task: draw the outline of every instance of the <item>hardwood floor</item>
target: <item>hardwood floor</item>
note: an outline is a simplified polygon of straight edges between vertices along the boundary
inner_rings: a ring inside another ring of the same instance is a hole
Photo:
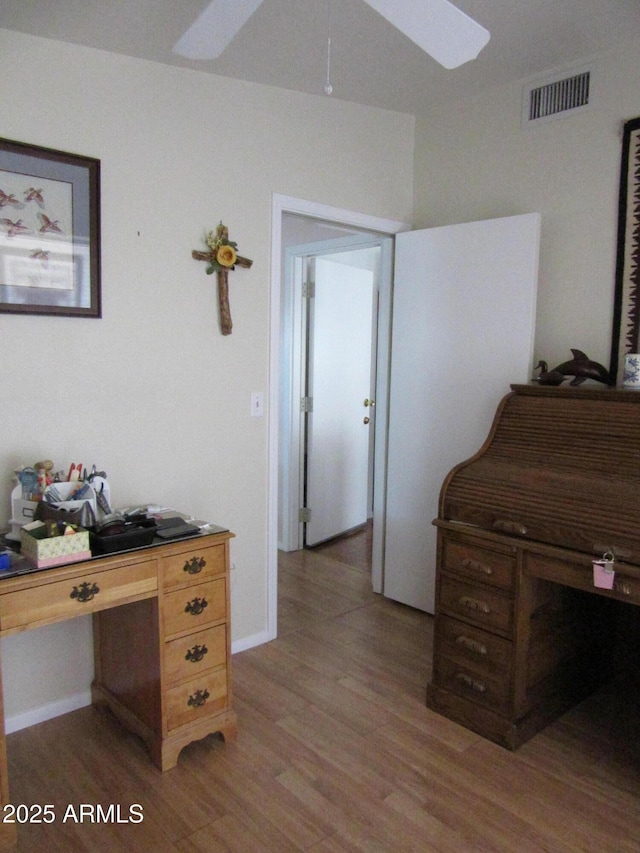
[[[149,762],[144,746],[110,718],[89,707],[8,736],[12,802],[55,805],[55,823],[20,825],[18,851],[140,851],[144,853],[261,853],[369,851],[373,853],[499,851],[506,853],[617,853],[640,850],[640,739],[633,700],[599,694],[566,715],[513,754],[428,711],[424,699],[430,672],[432,617],[372,594],[366,564],[350,566],[342,562],[334,542],[319,549],[280,555],[280,634],[276,641],[233,656],[235,701],[239,725],[238,741],[226,743],[211,737],[185,748],[175,769],[161,775]],[[101,823],[62,821],[70,804],[77,814],[81,803],[120,806],[120,820],[127,819],[133,803],[143,806],[142,823]]]

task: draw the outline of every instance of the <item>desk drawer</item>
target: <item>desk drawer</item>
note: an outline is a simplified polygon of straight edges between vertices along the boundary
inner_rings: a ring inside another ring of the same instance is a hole
[[[225,664],[227,647],[226,625],[222,624],[197,633],[185,636],[167,643],[165,647],[164,667],[166,683],[170,684],[198,676],[203,672]]]
[[[595,588],[593,581],[593,568],[591,562],[579,563],[543,555],[527,553],[524,570],[525,574],[575,588],[599,594],[636,605],[640,605],[640,578],[625,573],[625,563],[614,563],[615,572],[614,585],[612,590]],[[637,567],[632,567],[630,571],[637,571]]]
[[[167,718],[167,726],[169,731],[196,721],[224,710],[227,705],[227,671],[224,667],[169,690],[166,696]]]
[[[443,537],[442,546],[443,553],[442,560],[443,570],[454,572],[467,578],[501,588],[511,589],[513,585],[516,564],[515,555],[503,553],[446,537]]]
[[[4,631],[21,626],[45,624],[97,611],[153,593],[157,588],[157,565],[155,560],[102,571],[88,572],[81,576],[0,595],[0,629]]]
[[[225,544],[219,544],[208,547],[204,546],[193,547],[188,550],[175,555],[163,558],[162,562],[163,580],[164,589],[168,589],[193,583],[200,583],[225,573]]]
[[[164,634],[165,638],[176,634],[201,630],[205,625],[226,619],[226,589],[225,578],[195,585],[164,595],[162,604],[163,612]]]
[[[472,622],[486,628],[502,632],[506,635],[510,635],[513,621],[513,602],[509,596],[489,587],[464,582],[452,577],[443,574],[440,579],[439,600],[439,607],[450,614]]]
[[[469,664],[462,664],[458,661],[443,657],[439,657],[434,663],[433,678],[434,684],[440,687],[484,705],[496,711],[507,712],[510,705],[511,686],[508,678],[493,677],[486,672]]]
[[[501,637],[441,614],[436,621],[435,647],[437,656],[442,656],[455,660],[464,665],[471,665],[484,676],[504,680],[510,679],[512,652],[512,643]]]

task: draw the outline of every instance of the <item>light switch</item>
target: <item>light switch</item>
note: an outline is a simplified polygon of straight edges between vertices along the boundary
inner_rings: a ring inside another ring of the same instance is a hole
[[[252,392],[251,397],[251,415],[255,417],[262,417],[264,414],[264,400],[262,392]]]

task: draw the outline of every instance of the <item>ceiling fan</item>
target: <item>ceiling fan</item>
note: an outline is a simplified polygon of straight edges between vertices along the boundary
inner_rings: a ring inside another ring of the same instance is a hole
[[[451,70],[477,57],[490,38],[490,33],[483,27],[447,0],[363,0],[444,67]],[[173,47],[173,51],[186,58],[197,60],[210,60],[219,57],[238,32],[264,0],[212,0],[195,21]]]

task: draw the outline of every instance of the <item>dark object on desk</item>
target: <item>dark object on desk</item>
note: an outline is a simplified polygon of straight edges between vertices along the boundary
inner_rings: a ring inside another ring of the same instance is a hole
[[[43,500],[37,502],[36,508],[34,514],[34,520],[46,521],[62,521],[68,524],[75,524],[86,529],[94,525],[96,520],[91,504],[85,500],[82,505],[72,510],[63,508],[56,504],[51,504]]]
[[[142,518],[135,521],[116,521],[90,531],[90,543],[92,554],[99,555],[124,551],[150,545],[155,537],[157,529],[155,519]]]
[[[189,523],[182,518],[177,516],[163,519],[159,521],[156,533],[158,537],[164,540],[168,540],[192,536],[199,534],[201,529],[197,526]]]
[[[541,385],[547,385],[556,386],[561,384],[565,379],[565,375],[557,370],[549,371],[547,362],[541,359],[533,370],[541,369],[541,371],[538,377],[534,377],[534,381],[536,381]]]
[[[571,349],[574,358],[566,362],[562,363],[553,369],[552,374],[561,374],[565,376],[575,376],[569,385],[576,386],[582,384],[585,380],[590,379],[597,381],[610,386],[614,385],[615,381],[607,369],[601,364],[595,361],[589,359],[585,353],[576,349]]]

